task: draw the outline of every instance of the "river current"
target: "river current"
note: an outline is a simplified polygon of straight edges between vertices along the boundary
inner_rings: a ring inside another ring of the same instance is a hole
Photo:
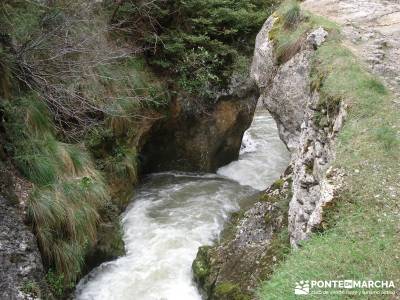
[[[270,185],[283,172],[289,161],[289,154],[279,138],[274,120],[266,111],[258,110],[255,115],[252,125],[245,133],[238,161],[233,162],[219,169],[216,174],[169,172],[153,174],[146,177],[136,190],[132,203],[122,216],[122,223],[126,255],[114,261],[105,263],[95,269],[78,284],[76,294],[77,300],[202,300],[192,278],[191,265],[195,257],[199,246],[210,245],[218,238],[229,215],[247,203],[249,198]]]

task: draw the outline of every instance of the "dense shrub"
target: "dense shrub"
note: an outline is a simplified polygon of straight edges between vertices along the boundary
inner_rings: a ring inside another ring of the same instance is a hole
[[[149,49],[148,56],[150,64],[159,70],[177,75],[180,86],[191,93],[211,98],[214,94],[212,90],[216,90],[226,87],[234,70],[235,61],[241,56],[250,54],[253,49],[255,36],[272,9],[275,0],[194,0],[182,1],[178,0],[170,1],[132,1],[124,1],[120,8],[114,10],[112,20],[116,26],[131,34],[135,39],[139,39]]]

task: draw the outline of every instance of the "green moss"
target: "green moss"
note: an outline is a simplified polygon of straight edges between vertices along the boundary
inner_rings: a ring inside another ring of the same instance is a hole
[[[203,286],[205,284],[207,276],[208,276],[210,271],[209,268],[210,268],[208,260],[208,251],[212,248],[209,246],[201,246],[203,247],[199,247],[196,258],[192,264],[192,268],[194,276],[195,281],[199,283],[200,286]]]
[[[26,281],[21,288],[22,291],[27,294],[35,298],[40,298],[41,296],[41,291],[40,287],[37,282],[33,281]]]
[[[243,218],[246,211],[245,209],[240,209],[240,210],[233,213],[232,214],[229,219],[228,222],[225,223],[224,228],[221,234],[221,239],[224,240],[228,240],[233,239],[235,234],[236,234],[236,225],[237,227],[239,221]]]
[[[265,254],[260,262],[263,271],[261,276],[261,280],[268,280],[272,276],[274,272],[285,260],[287,256],[290,252],[290,245],[289,234],[287,228],[287,223],[285,223],[283,227],[276,233],[272,239],[269,247]],[[288,217],[285,215],[286,219]]]
[[[273,190],[279,190],[283,188],[285,181],[285,180],[281,178],[281,179],[276,180],[272,185],[271,188]]]
[[[226,300],[250,300],[251,298],[247,295],[243,294],[239,286],[230,282],[225,282],[218,284],[215,288],[215,299]]]
[[[122,228],[120,224],[120,219],[117,214],[114,221],[110,223],[104,223],[99,226],[98,235],[98,243],[95,249],[95,259],[99,262],[101,262],[117,258],[124,255],[125,251],[123,239],[123,232]]]

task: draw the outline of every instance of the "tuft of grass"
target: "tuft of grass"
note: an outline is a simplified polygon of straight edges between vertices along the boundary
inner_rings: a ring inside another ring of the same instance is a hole
[[[46,108],[33,94],[26,97],[14,100],[6,106],[6,124],[14,149],[14,158],[20,170],[35,186],[27,204],[28,217],[34,228],[40,248],[48,265],[53,266],[56,274],[62,274],[66,284],[75,281],[80,272],[88,248],[96,242],[97,227],[100,221],[99,211],[109,200],[108,190],[102,175],[97,171],[90,155],[82,145],[64,143],[57,140],[53,133],[53,127]]]
[[[14,65],[15,63],[13,55],[2,45],[0,45],[0,97],[7,99],[10,96],[13,89],[12,71],[15,66]],[[1,27],[1,22],[0,25]]]
[[[384,126],[377,128],[376,133],[376,137],[379,142],[381,142],[385,150],[390,151],[394,150],[398,150],[400,142],[399,135],[399,130],[396,130],[392,127]]]
[[[36,32],[40,30],[41,26],[41,18],[44,11],[44,7],[36,3],[29,1],[16,1],[4,0],[0,5],[0,25],[2,30],[7,30],[11,35],[15,37],[18,44],[23,44],[29,41]]]
[[[300,6],[297,1],[292,1],[289,5],[287,9],[282,16],[283,20],[284,26],[289,29],[294,28],[300,21],[301,15],[301,11]]]
[[[288,0],[283,3],[277,11],[273,14],[277,19],[272,29],[269,34],[269,37],[274,43],[275,54],[278,64],[282,64],[286,62],[299,52],[304,43],[307,34],[321,26],[332,35],[337,35],[339,32],[339,28],[337,24],[313,15],[306,11],[301,11],[297,0]]]
[[[35,298],[40,298],[41,296],[41,290],[37,282],[33,281],[26,281],[21,288],[22,291],[27,294]]]
[[[49,269],[49,270],[46,275],[46,280],[51,291],[53,295],[54,296],[58,299],[62,299],[62,298],[65,294],[66,290],[73,287],[72,285],[65,285],[64,275],[58,273],[52,269]]]
[[[397,200],[400,193],[398,178],[400,171],[400,147],[398,136],[400,121],[391,101],[392,96],[380,81],[365,70],[353,54],[340,43],[340,36],[330,35],[329,40],[316,51],[311,76],[313,88],[320,93],[321,105],[327,113],[332,102],[344,102],[347,106],[347,120],[338,137],[334,166],[344,170],[346,183],[331,212],[327,212],[324,222],[325,231],[316,233],[297,250],[293,250],[275,271],[270,280],[263,283],[259,291],[259,298],[264,299],[297,299],[293,291],[295,282],[302,280],[332,280],[343,279],[366,280],[394,280],[397,287],[400,283],[400,239],[398,233],[398,219],[399,209]],[[333,295],[324,295],[324,299],[353,299],[351,295]],[[369,299],[383,299],[383,295],[368,295]],[[308,299],[321,299],[321,295],[309,294]],[[324,27],[325,21],[318,24]]]
[[[88,76],[83,82],[77,83],[79,89],[83,92],[85,97],[93,100],[101,105],[107,113],[113,123],[115,118],[117,122],[126,122],[142,118],[141,112],[145,109],[157,109],[165,107],[169,103],[170,97],[162,82],[155,77],[150,71],[142,58],[136,57],[129,57],[117,61],[100,64],[88,74]],[[128,127],[132,124],[126,124]]]

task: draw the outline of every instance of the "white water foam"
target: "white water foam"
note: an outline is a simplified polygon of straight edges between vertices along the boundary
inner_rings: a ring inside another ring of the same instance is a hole
[[[261,190],[265,189],[280,175],[283,167],[287,166],[289,159],[289,154],[286,148],[280,139],[277,132],[276,125],[272,117],[266,111],[258,111],[255,115],[252,125],[244,134],[239,160],[231,163],[219,169],[217,174],[234,180],[243,185],[249,185],[256,189]]]

